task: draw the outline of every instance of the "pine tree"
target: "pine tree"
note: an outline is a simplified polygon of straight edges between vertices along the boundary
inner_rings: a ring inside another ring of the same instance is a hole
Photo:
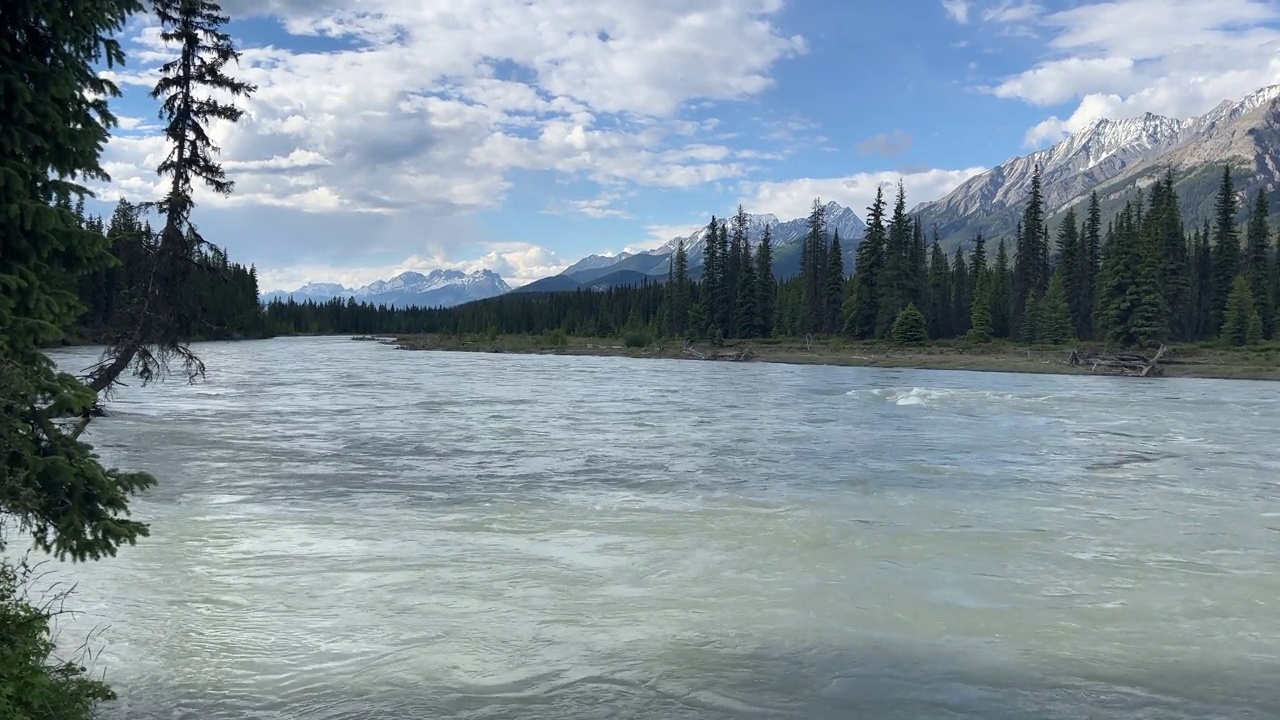
[[[883,273],[887,236],[884,220],[886,207],[882,188],[877,188],[876,198],[868,209],[866,233],[857,251],[854,272],[844,310],[845,325],[844,334],[860,339],[875,338],[877,320],[879,316],[880,278]]]
[[[948,260],[939,242],[935,239],[932,247],[927,286],[928,290],[927,318],[930,337],[937,338],[952,337],[954,323],[952,307],[951,270]],[[958,312],[964,312],[961,307]]]
[[[1217,336],[1224,321],[1228,294],[1232,291],[1233,282],[1241,267],[1238,229],[1235,222],[1238,211],[1236,195],[1229,168],[1224,168],[1223,176],[1215,204],[1215,223],[1212,252],[1212,284],[1208,336]]]
[[[1144,237],[1137,219],[1139,212],[1131,203],[1126,205],[1109,234],[1110,238],[1104,250],[1102,281],[1096,324],[1113,344],[1126,347],[1146,344],[1163,336],[1166,331],[1166,315],[1159,283],[1161,267],[1158,244],[1149,236]]]
[[[824,297],[825,303],[824,333],[837,334],[841,329],[841,319],[846,280],[843,263],[843,254],[838,229],[833,232],[831,243],[827,255],[827,266],[825,277]]]
[[[890,335],[893,342],[898,345],[924,345],[928,340],[925,317],[913,303],[909,303],[904,309],[900,311],[892,326]]]
[[[756,253],[756,279],[759,296],[758,303],[760,322],[760,334],[764,337],[770,337],[773,333],[773,328],[775,320],[777,288],[772,267],[772,238],[771,227],[766,225]]]
[[[1054,274],[1045,295],[1038,305],[1037,327],[1035,333],[1036,340],[1041,343],[1056,345],[1061,345],[1075,340],[1074,324],[1069,307],[1065,288],[1064,271]],[[1075,227],[1073,218],[1071,227]]]
[[[1226,306],[1223,329],[1220,337],[1222,341],[1230,345],[1241,346],[1256,344],[1262,337],[1262,322],[1247,278],[1242,274],[1238,274],[1234,282]]]
[[[1274,273],[1271,264],[1271,244],[1269,234],[1269,204],[1264,190],[1260,188],[1250,217],[1247,233],[1245,259],[1245,269],[1251,293],[1261,324],[1263,337],[1272,338],[1275,331],[1275,316],[1274,299],[1271,293],[1271,286]]]

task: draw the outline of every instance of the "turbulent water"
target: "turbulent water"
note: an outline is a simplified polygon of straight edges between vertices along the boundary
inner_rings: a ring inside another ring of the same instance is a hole
[[[209,370],[206,382],[126,389],[114,404],[115,416],[94,421],[91,440],[111,464],[154,471],[162,482],[134,507],[154,534],[113,559],[57,571],[80,584],[69,606],[85,612],[63,628],[64,642],[96,630],[94,664],[122,695],[106,718],[1252,718],[1280,716],[1280,385],[1236,381],[1144,380],[666,361],[413,352],[335,338],[198,345]],[[95,353],[84,348],[55,355],[66,370],[85,368]]]

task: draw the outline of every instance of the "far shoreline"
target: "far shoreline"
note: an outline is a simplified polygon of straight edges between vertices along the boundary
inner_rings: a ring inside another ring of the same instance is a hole
[[[1074,346],[1040,347],[997,342],[984,345],[939,343],[915,347],[898,347],[882,343],[824,339],[807,342],[803,339],[782,339],[727,341],[719,349],[705,342],[691,344],[690,349],[675,340],[658,341],[643,347],[628,347],[623,339],[502,335],[457,337],[431,334],[389,334],[358,337],[365,340],[377,340],[403,350],[608,357],[724,362],[761,362],[794,365],[814,365],[1067,375],[1130,378],[1093,372],[1089,366],[1071,365],[1068,361]],[[1234,379],[1280,381],[1280,345],[1270,344],[1247,348],[1220,348],[1191,345],[1171,346],[1169,357],[1175,364],[1161,364],[1164,378]],[[700,358],[719,354],[725,356],[717,359]]]

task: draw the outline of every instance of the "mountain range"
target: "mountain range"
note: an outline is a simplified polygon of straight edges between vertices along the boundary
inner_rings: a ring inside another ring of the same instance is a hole
[[[1012,236],[1036,170],[1039,166],[1051,228],[1069,208],[1078,207],[1096,190],[1106,218],[1171,169],[1189,228],[1210,216],[1223,165],[1229,166],[1244,207],[1261,186],[1275,201],[1280,199],[1280,84],[1259,90],[1238,101],[1225,101],[1203,116],[1181,119],[1149,114],[1122,120],[1100,119],[1047,149],[1016,157],[972,178],[941,199],[917,205],[910,213],[928,229],[936,229],[942,245],[949,253],[980,231],[993,238]],[[536,282],[523,290],[571,289],[597,282],[612,286],[639,276],[664,277],[677,242],[683,240],[688,249],[691,269],[700,268],[705,228],[687,238],[676,238],[656,249],[644,253],[610,256],[592,255],[572,265],[559,276]],[[774,215],[750,215],[752,244],[769,224],[775,237],[775,273],[782,278],[799,272],[798,249],[807,229],[807,217],[781,222]],[[854,211],[831,202],[825,208],[831,227],[840,229],[847,268],[852,268],[852,255],[866,228]]]
[[[511,288],[498,274],[488,270],[481,270],[470,273],[454,270],[436,269],[425,275],[411,271],[402,273],[388,280],[380,280],[358,288],[348,288],[338,283],[310,283],[294,291],[276,291],[262,295],[261,302],[268,303],[276,299],[286,300],[291,297],[298,302],[314,301],[323,303],[336,298],[353,298],[357,301],[400,308],[411,307],[450,307],[472,301],[485,299],[509,292]]]
[[[1105,219],[1166,173],[1173,171],[1186,225],[1191,228],[1212,216],[1213,203],[1224,165],[1229,167],[1243,208],[1261,188],[1272,198],[1273,207],[1280,199],[1280,84],[1261,89],[1237,101],[1225,101],[1204,115],[1188,118],[1170,118],[1149,113],[1124,120],[1099,119],[1051,147],[1008,160],[966,181],[943,198],[917,205],[910,213],[930,231],[935,230],[945,250],[951,252],[980,232],[989,238],[1011,238],[1029,192],[1033,173],[1039,167],[1050,227],[1071,207],[1081,211],[1093,191],[1099,195]],[[511,290],[501,278],[487,270],[472,274],[437,269],[427,276],[410,272],[354,290],[335,284],[313,283],[291,293],[273,293],[264,297],[285,296],[322,300],[343,295],[387,304],[450,305],[491,297]],[[705,226],[689,236],[674,238],[652,251],[586,256],[561,273],[518,288],[517,292],[551,292],[618,287],[666,278],[674,250],[682,240],[688,253],[690,274],[700,275],[706,231]],[[798,273],[801,242],[808,230],[806,217],[783,221],[771,214],[748,214],[748,239],[755,248],[767,225],[772,230],[775,275],[784,278]],[[852,269],[854,253],[867,228],[855,210],[830,201],[824,207],[829,229],[840,231],[847,269]]]
[[[686,250],[691,276],[700,276],[708,229],[705,225],[689,236],[674,238],[655,249],[637,253],[623,253],[613,256],[591,255],[573,264],[559,275],[537,281],[518,289],[523,292],[552,292],[577,289],[599,289],[638,284],[646,279],[665,281],[673,254],[682,241]],[[770,227],[776,275],[784,276],[793,275],[799,271],[801,241],[808,232],[808,217],[780,221],[774,214],[747,214],[747,239],[753,249],[758,246],[766,227]],[[829,201],[823,208],[828,230],[840,234],[847,268],[851,266],[858,241],[863,237],[866,227],[862,219],[851,209]]]

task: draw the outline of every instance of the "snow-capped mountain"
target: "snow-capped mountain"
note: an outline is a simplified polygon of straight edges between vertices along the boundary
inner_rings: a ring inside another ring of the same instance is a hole
[[[436,269],[427,274],[408,271],[387,280],[379,280],[359,288],[348,288],[336,283],[310,283],[295,291],[277,291],[265,294],[261,301],[270,303],[273,299],[325,302],[335,298],[353,298],[357,301],[394,307],[448,307],[496,296],[510,291],[510,287],[498,274],[488,270],[481,270],[471,273],[455,270]]]
[[[705,226],[688,236],[674,238],[655,249],[635,254],[623,253],[611,258],[599,255],[589,256],[569,267],[561,274],[582,283],[589,283],[622,272],[632,273],[625,277],[636,277],[635,272],[657,278],[666,278],[671,257],[679,243],[684,242],[690,269],[695,272],[701,267],[707,230]],[[747,238],[753,249],[757,247],[766,227],[770,228],[772,245],[775,250],[775,272],[782,277],[798,271],[798,261],[791,262],[792,258],[796,258],[801,241],[808,233],[808,216],[782,222],[773,214],[747,214]],[[850,256],[865,232],[866,225],[853,210],[833,201],[823,207],[828,232],[838,232],[845,252]],[[728,216],[717,219],[727,220]]]
[[[1202,116],[1184,119],[1171,118],[1148,113],[1138,117],[1118,120],[1100,119],[1049,148],[1009,160],[969,180],[940,200],[920,205],[914,210],[928,226],[936,226],[945,245],[952,247],[981,230],[990,236],[1011,232],[1028,193],[1035,168],[1040,166],[1046,206],[1051,213],[1083,201],[1093,191],[1105,188],[1111,197],[1135,193],[1144,183],[1137,180],[1169,167],[1187,174],[1198,167],[1228,163],[1258,174],[1257,181],[1275,183],[1275,164],[1280,145],[1265,139],[1268,117],[1275,115],[1280,85],[1259,90],[1239,101],[1227,101]],[[1135,177],[1134,182],[1117,186],[1116,182]],[[1244,189],[1256,192],[1256,184]]]

